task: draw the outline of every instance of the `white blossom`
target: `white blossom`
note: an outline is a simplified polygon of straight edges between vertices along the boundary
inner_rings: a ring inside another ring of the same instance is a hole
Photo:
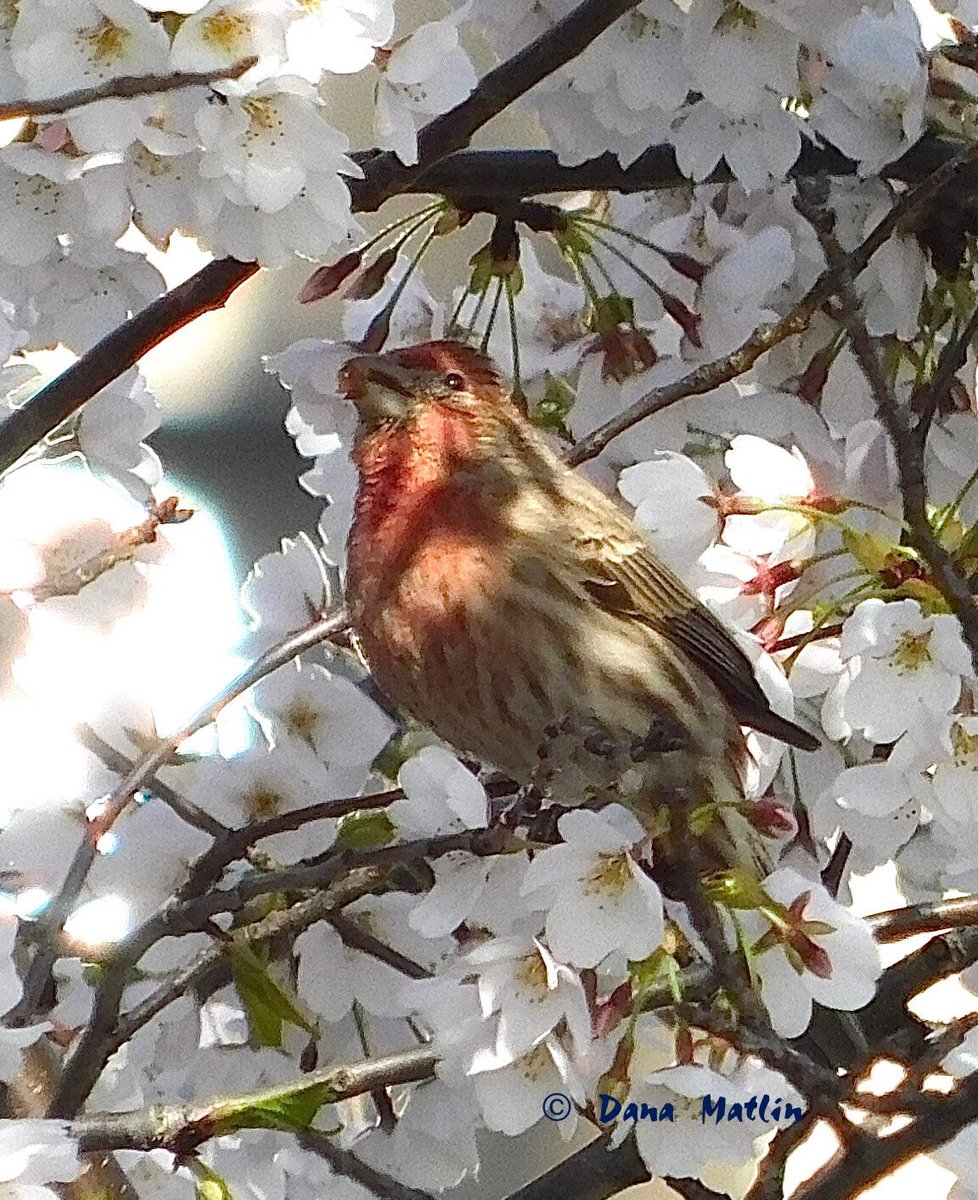
[[[917,600],[889,601],[873,598],[861,602],[843,625],[841,652],[848,668],[825,701],[838,703],[844,726],[862,730],[873,742],[892,742],[913,725],[920,704],[926,712],[938,717],[950,711],[960,695],[961,675],[970,673],[972,663],[955,618],[944,613],[925,617]]]
[[[160,481],[162,470],[160,460],[143,441],[158,428],[160,421],[160,407],[137,371],[133,369],[119,377],[87,402],[80,415],[75,436],[78,447],[92,471],[117,481],[139,500],[147,500],[151,497],[150,487]]]
[[[487,1019],[496,1014],[494,1046],[476,1057],[473,1067],[476,1071],[501,1067],[516,1060],[544,1039],[561,1022],[565,1020],[572,1040],[583,1047],[590,1038],[591,1021],[579,976],[569,967],[556,961],[546,947],[536,940],[511,938],[494,940],[468,953],[467,961],[478,973],[478,987],[483,1016]]]
[[[69,1135],[67,1122],[22,1118],[18,1120],[0,1120],[0,1184],[16,1183],[22,1186],[41,1185],[51,1182],[70,1182],[80,1175],[84,1165],[78,1160],[78,1145]],[[44,1189],[47,1195],[55,1194]]]
[[[354,795],[362,788],[369,765],[394,733],[394,722],[352,682],[317,665],[305,665],[297,662],[292,669],[284,669],[265,678],[254,688],[252,705],[274,744],[298,743],[312,748],[331,770],[335,778],[334,784]]]
[[[774,1029],[783,1037],[798,1037],[807,1027],[811,1019],[813,1000],[826,1007],[849,1011],[860,1008],[871,999],[881,968],[878,947],[868,926],[831,898],[825,889],[787,866],[775,871],[762,882],[767,895],[790,910],[789,928],[775,929],[770,943],[762,942],[763,949],[753,954],[753,964],[760,981],[760,995],[770,1015]],[[738,914],[749,938],[759,938],[770,932],[767,920],[753,909]]]
[[[348,139],[327,121],[314,87],[298,77],[277,77],[248,88],[230,86],[222,103],[211,103],[198,110],[196,122],[203,150],[199,173],[211,183],[196,194],[196,216],[208,247],[247,260],[256,258],[267,265],[279,266],[295,253],[310,257],[326,255],[357,229],[350,212],[350,196],[341,176],[360,177],[363,172],[348,155]]]
[[[642,837],[640,822],[622,809],[614,820],[608,813],[569,812],[560,819],[559,828],[564,843],[539,852],[527,871],[522,890],[524,894],[542,893],[549,907],[545,927],[547,943],[556,958],[583,967],[593,967],[610,954],[619,952],[636,961],[646,958],[660,945],[664,930],[662,899],[659,889],[637,859],[635,847]]]
[[[715,540],[720,528],[720,519],[714,500],[713,486],[704,471],[687,456],[661,450],[650,459],[625,468],[619,475],[618,488],[621,494],[635,509],[633,519],[652,544],[658,556],[684,576],[692,565]]]
[[[284,59],[286,48],[286,32],[292,14],[288,6],[269,0],[210,0],[181,22],[173,41],[171,52],[171,67],[183,71],[209,71],[229,67],[246,58],[256,56],[271,63]]]
[[[323,71],[345,74],[360,71],[373,60],[376,47],[383,46],[392,36],[394,29],[394,0],[311,0],[303,6],[302,14],[291,22],[286,33],[287,69],[316,83]]]
[[[376,95],[375,128],[378,144],[395,151],[403,163],[410,165],[418,162],[417,127],[439,113],[445,112],[459,103],[474,89],[477,77],[469,56],[459,44],[457,26],[452,18],[421,25],[383,57]]]
[[[398,783],[405,793],[404,799],[396,801],[389,809],[390,815],[406,836],[484,827],[487,819],[487,795],[481,783],[447,748],[431,745],[423,748],[399,768]]]
[[[294,538],[283,538],[281,550],[264,555],[257,561],[242,588],[242,602],[263,642],[269,644],[284,635],[299,630],[327,611],[330,601],[330,587],[324,561],[306,534],[300,533]]]

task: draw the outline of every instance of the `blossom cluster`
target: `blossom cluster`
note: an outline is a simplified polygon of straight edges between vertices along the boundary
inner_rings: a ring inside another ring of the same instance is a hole
[[[478,55],[518,52],[572,9],[569,0],[473,0],[409,29],[391,0],[29,1],[0,16],[0,96],[34,100],[135,75],[207,72],[211,81],[134,97],[113,96],[25,122],[0,155],[0,343],[8,408],[18,408],[41,381],[34,350],[84,351],[164,289],[148,257],[181,231],[210,252],[276,268],[297,256],[324,261],[305,298],[347,287],[340,339],[259,348],[289,396],[285,428],[308,463],[298,484],[325,503],[316,537],[300,532],[257,561],[240,594],[253,659],[338,605],[357,474],[350,456],[357,416],[337,390],[337,371],[355,349],[449,336],[481,340],[557,444],[580,439],[636,401],[737,348],[756,328],[789,312],[825,266],[814,232],[795,210],[789,172],[806,144],[834,146],[859,168],[828,186],[839,239],[851,251],[889,208],[896,190],[876,173],[934,127],[970,138],[974,74],[940,53],[978,13],[962,1],[956,26],[932,11],[933,41],[906,0],[644,0],[521,101],[565,166],[612,150],[626,167],[654,143],[670,144],[688,188],[574,196],[551,208],[548,227],[517,235],[440,199],[374,237],[358,227],[347,186],[365,173],[332,102],[352,74],[370,81],[374,145],[415,164],[418,128],[471,94]],[[181,895],[216,837],[268,820],[281,824],[219,874],[228,895],[261,873],[344,865],[350,853],[456,838],[391,887],[369,889],[297,931],[284,963],[266,960],[241,931],[286,911],[273,888],[147,947],[125,982],[121,1010],[131,1015],[217,943],[237,946],[237,968],[200,996],[177,994],[110,1054],[82,1110],[117,1115],[289,1085],[310,1063],[343,1063],[424,1043],[439,1057],[431,1079],[319,1108],[315,1123],[360,1162],[409,1186],[441,1192],[479,1171],[479,1134],[573,1136],[600,1094],[678,1111],[706,1093],[806,1101],[783,1074],[722,1035],[664,1015],[701,943],[689,911],[660,890],[649,832],[622,806],[566,811],[539,842],[514,834],[480,853],[479,832],[503,829],[490,764],[473,764],[387,706],[352,653],[316,651],[264,677],[218,720],[216,741],[173,753],[96,846],[95,860],[59,947],[49,1008],[31,1023],[0,1026],[0,1081],[12,1084],[37,1052],[79,1045],[105,963],[80,934],[79,910],[91,905],[120,941]],[[773,705],[822,739],[811,755],[751,733],[750,813],[770,847],[773,869],[721,908],[731,949],[743,948],[773,1032],[792,1039],[807,1030],[815,1005],[850,1013],[871,1000],[882,966],[870,929],[849,908],[851,882],[887,863],[908,902],[977,889],[978,702],[973,661],[945,598],[907,541],[896,464],[868,383],[831,310],[736,379],[635,423],[582,469],[626,507],[655,551],[736,633]],[[42,534],[22,502],[0,542],[0,743],[12,779],[0,825],[0,1013],[26,999],[14,934],[44,917],[104,799],[160,730],[138,687],[105,669],[111,655],[150,675],[165,670],[158,580],[180,551],[165,531],[129,537],[164,492],[162,465],[145,442],[161,419],[143,378],[132,368],[95,396],[36,453],[42,460],[78,459],[125,501]],[[869,333],[890,347],[890,384],[907,407],[974,294],[975,247],[941,257],[919,228],[890,238],[857,281]],[[118,1165],[144,1194],[265,1196],[368,1195],[364,1187],[266,1125],[216,1136],[192,1159],[166,1150],[119,1152]],[[934,537],[969,579],[978,565],[974,354],[931,425],[925,475]],[[776,1126],[637,1126],[637,1145],[651,1173],[696,1176],[716,1188],[747,1179]],[[86,1168],[61,1121],[0,1122],[0,1188],[33,1199]],[[475,249],[464,277],[436,284],[420,256],[436,238]],[[841,843],[852,847],[839,896],[819,876]],[[547,1127],[543,1101],[557,1091],[574,1101],[570,1119]],[[12,474],[2,490],[16,496],[21,477],[62,471],[44,460]],[[951,1076],[976,1068],[968,1042],[943,1064]],[[973,1127],[945,1149],[950,1166],[972,1151]],[[343,815],[302,819],[308,806],[350,801]]]

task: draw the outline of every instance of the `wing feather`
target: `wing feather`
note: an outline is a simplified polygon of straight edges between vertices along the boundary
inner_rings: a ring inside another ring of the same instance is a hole
[[[587,556],[588,576],[584,584],[595,603],[608,610],[648,623],[708,674],[722,693],[740,723],[772,735],[799,748],[814,750],[821,744],[813,736],[773,711],[753,672],[752,664],[717,616],[701,603],[670,569],[656,559],[644,543],[624,541],[614,556]]]

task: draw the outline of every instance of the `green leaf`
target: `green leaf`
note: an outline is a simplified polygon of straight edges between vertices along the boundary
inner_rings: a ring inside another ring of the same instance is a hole
[[[374,760],[372,768],[391,780],[396,780],[402,765],[427,745],[436,744],[437,740],[430,732],[419,726],[410,726],[401,736],[392,738]]]
[[[596,333],[605,334],[617,331],[621,325],[631,326],[634,322],[634,308],[631,299],[618,294],[594,298],[593,305],[594,309],[590,322],[591,326]]]
[[[590,240],[579,224],[569,220],[564,228],[556,230],[555,239],[559,248],[563,254],[574,258],[578,256],[586,256],[590,251]]]
[[[299,999],[288,985],[273,974],[271,965],[258,954],[246,939],[235,937],[229,949],[233,982],[247,1015],[252,1038],[261,1046],[280,1047],[282,1043],[283,1026],[287,1023],[297,1027],[312,1035],[316,1033],[315,1027],[302,1012]]]
[[[393,821],[384,810],[357,810],[341,819],[335,844],[335,848],[342,851],[349,850],[370,850],[386,845],[393,841],[397,831]]]
[[[631,960],[628,964],[628,970],[637,988],[641,990],[652,988],[658,983],[666,981],[669,976],[668,961],[672,957],[660,948],[643,960]]]
[[[565,421],[573,407],[576,397],[574,390],[560,377],[554,375],[547,371],[546,376],[546,388],[543,396],[534,407],[532,419],[540,427],[561,432],[565,431]]]
[[[199,1159],[194,1159],[189,1166],[195,1177],[195,1194],[196,1200],[233,1200],[233,1195],[225,1179]]]
[[[237,1099],[232,1099],[214,1109],[210,1117],[214,1124],[214,1136],[220,1136],[243,1129],[258,1128],[290,1132],[308,1129],[322,1106],[336,1101],[335,1089],[327,1082],[320,1080],[306,1084],[300,1083]]]

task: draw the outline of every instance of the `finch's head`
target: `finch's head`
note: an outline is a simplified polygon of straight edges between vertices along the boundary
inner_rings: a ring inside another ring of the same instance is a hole
[[[360,432],[362,437],[382,428],[396,428],[421,417],[427,409],[437,408],[457,416],[478,417],[505,399],[493,363],[475,348],[453,341],[433,341],[380,354],[367,354],[351,358],[339,371],[339,388],[356,407],[360,418]]]

